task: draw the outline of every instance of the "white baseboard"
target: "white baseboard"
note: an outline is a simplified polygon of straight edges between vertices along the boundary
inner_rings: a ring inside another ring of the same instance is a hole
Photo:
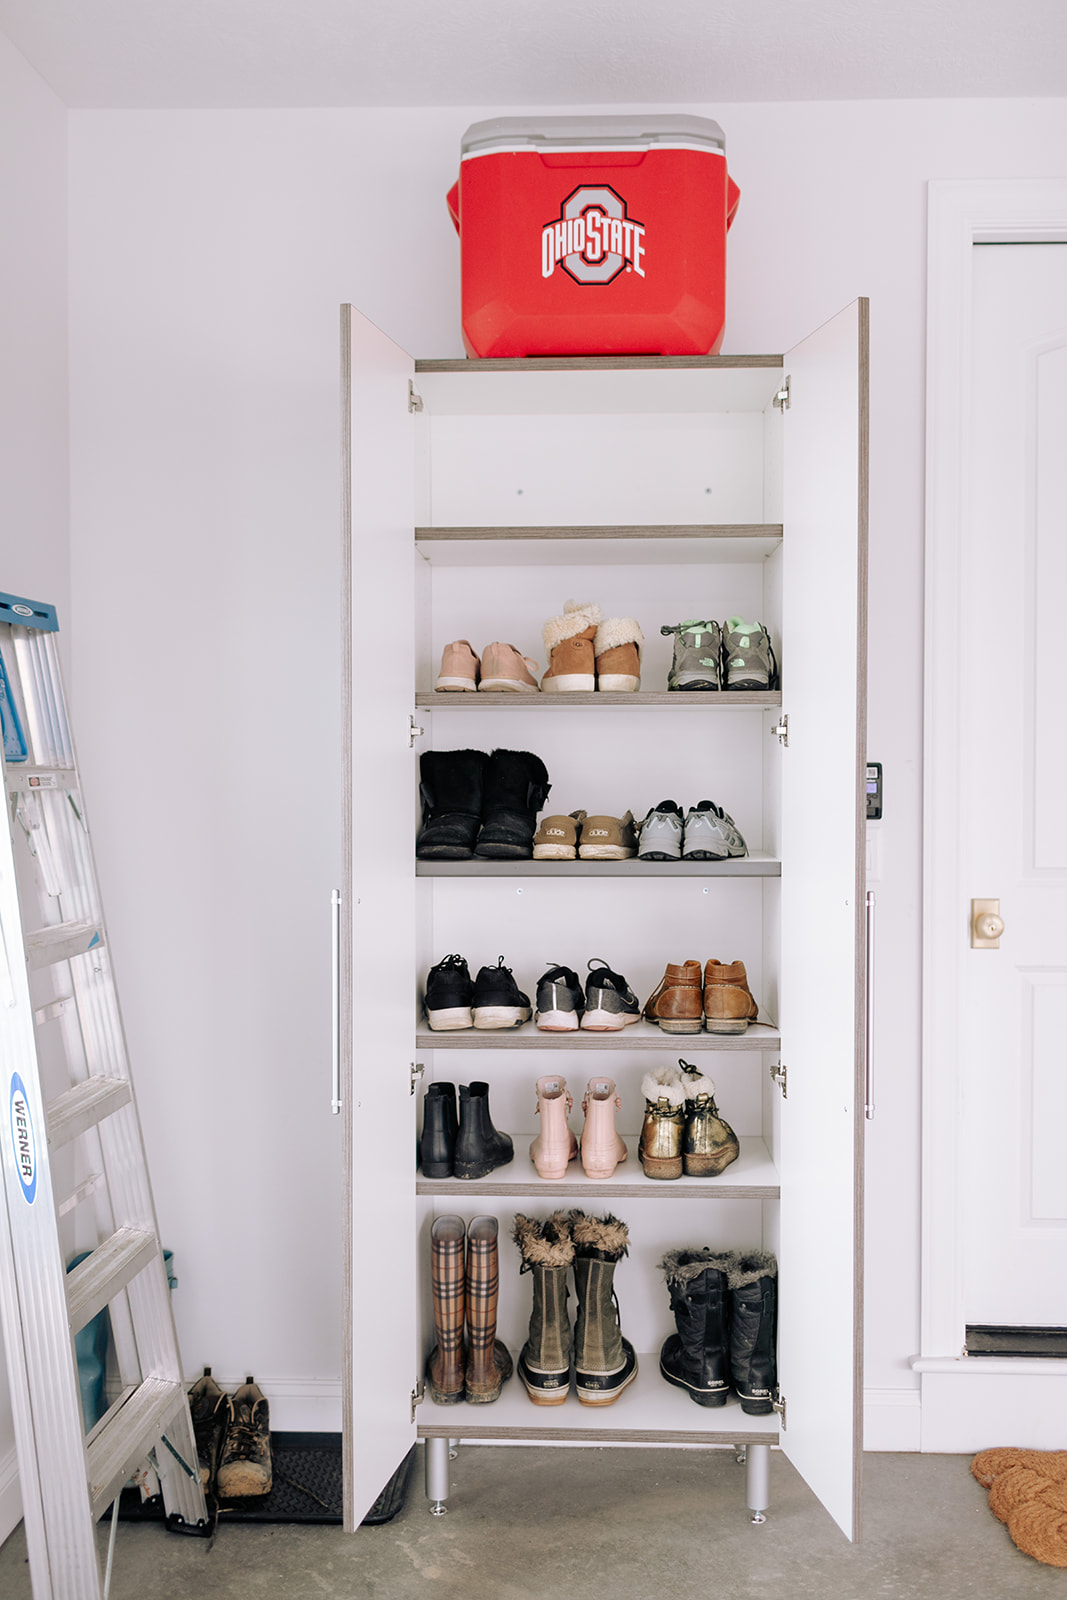
[[[902,1389],[865,1389],[864,1394],[864,1420],[863,1447],[865,1451],[906,1452],[918,1452],[921,1447],[921,1417],[922,1411],[921,1392],[919,1388]]]
[[[5,1541],[21,1520],[22,1516],[22,1506],[16,1449],[12,1447],[0,1460],[0,1544]]]
[[[1064,1448],[1064,1418],[1067,1414],[1067,1361],[992,1361],[974,1357],[955,1360],[924,1360],[914,1363],[922,1380],[922,1451],[929,1453],[968,1453],[1005,1446],[1057,1451]]]

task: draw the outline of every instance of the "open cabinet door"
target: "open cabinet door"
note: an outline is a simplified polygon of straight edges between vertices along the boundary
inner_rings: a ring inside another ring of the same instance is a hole
[[[345,1528],[354,1531],[399,1465],[415,1438],[410,1398],[416,1375],[414,1122],[411,1077],[414,1013],[411,972],[414,941],[414,786],[408,722],[415,703],[410,629],[413,612],[414,455],[409,393],[414,361],[364,318],[348,306],[342,307],[343,525],[344,862],[340,924],[340,1047],[345,1176],[343,1411]]]
[[[781,1110],[780,1389],[786,1404],[781,1448],[847,1535],[858,1537],[862,1421],[861,1356],[862,1160],[864,1118],[865,956],[866,569],[868,389],[868,301],[851,305],[785,356],[790,394],[783,421],[785,494],[783,554],[782,709],[788,720],[788,746],[782,750],[782,969],[779,1018],[787,1083]]]

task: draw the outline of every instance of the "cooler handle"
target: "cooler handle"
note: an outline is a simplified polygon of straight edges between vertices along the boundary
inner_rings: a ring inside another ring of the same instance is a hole
[[[738,206],[740,197],[740,189],[728,175],[727,190],[727,211],[726,222],[727,230],[732,225]],[[456,226],[458,230],[458,220]]]
[[[458,179],[446,195],[446,201],[450,215],[457,233],[460,233],[459,201],[459,183]]]

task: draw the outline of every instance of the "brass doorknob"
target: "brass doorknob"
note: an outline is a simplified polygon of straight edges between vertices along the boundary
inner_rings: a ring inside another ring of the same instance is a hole
[[[992,912],[983,912],[975,918],[975,931],[980,938],[987,939],[999,939],[1004,932],[1005,926],[1003,918]]]
[[[1005,923],[1000,914],[1000,902],[996,899],[976,899],[971,901],[971,948],[981,949],[998,948],[1000,938],[1005,930]]]

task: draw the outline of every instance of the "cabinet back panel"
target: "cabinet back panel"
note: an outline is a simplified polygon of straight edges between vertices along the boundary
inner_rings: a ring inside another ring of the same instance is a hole
[[[716,416],[681,415],[470,417],[433,417],[430,429],[429,505],[427,526],[531,526],[561,524],[760,522],[764,520],[763,418],[757,413],[728,413]]]

